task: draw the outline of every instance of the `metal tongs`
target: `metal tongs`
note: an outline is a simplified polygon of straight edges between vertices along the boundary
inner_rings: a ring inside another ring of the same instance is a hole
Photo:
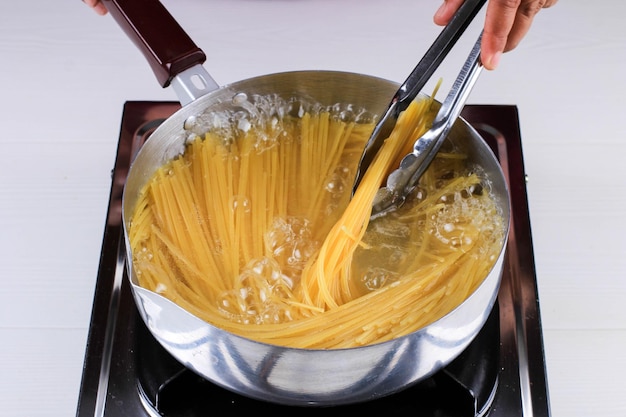
[[[434,157],[459,115],[482,68],[480,61],[480,51],[481,33],[434,121],[432,128],[415,142],[413,151],[402,160],[400,167],[389,175],[386,186],[380,189],[374,202],[371,218],[375,218],[395,209],[402,204]],[[406,109],[419,93],[487,0],[467,0],[462,5],[431,46],[421,60],[395,94],[386,112],[376,125],[372,134],[368,141],[362,154],[353,188],[354,192],[382,144],[394,128],[400,113]]]
[[[468,97],[483,67],[480,61],[480,45],[482,37],[481,33],[452,87],[448,95],[442,104],[429,130],[416,140],[413,147],[413,151],[405,156],[400,163],[400,167],[390,173],[385,187],[380,188],[375,197],[373,204],[371,218],[379,217],[401,206],[410,192],[416,187],[418,181],[434,158],[461,112]]]

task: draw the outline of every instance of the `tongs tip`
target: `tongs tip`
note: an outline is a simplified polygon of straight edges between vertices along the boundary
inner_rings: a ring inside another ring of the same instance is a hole
[[[446,98],[439,109],[431,128],[422,135],[415,141],[412,152],[403,158],[398,168],[390,173],[387,179],[386,186],[380,189],[376,196],[372,209],[371,219],[377,218],[398,208],[403,205],[409,195],[417,185],[420,178],[424,173],[434,158],[460,114],[471,91],[481,71],[480,53],[481,33]]]

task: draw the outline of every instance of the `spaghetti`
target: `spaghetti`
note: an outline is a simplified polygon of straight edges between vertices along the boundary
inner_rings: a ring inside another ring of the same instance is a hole
[[[283,115],[278,134],[269,135],[266,130],[253,127],[228,140],[213,131],[189,143],[184,154],[161,167],[144,188],[133,213],[129,233],[134,266],[140,285],[166,297],[191,313],[222,329],[262,342],[293,347],[331,349],[373,344],[408,334],[435,321],[463,302],[480,284],[495,262],[504,240],[504,222],[481,174],[466,166],[465,156],[453,149],[441,151],[422,178],[412,198],[396,212],[370,222],[372,201],[386,174],[407,151],[406,146],[430,127],[432,99],[413,102],[402,115],[351,199],[351,183],[361,151],[374,125],[347,121],[326,110],[305,112],[301,117]]]

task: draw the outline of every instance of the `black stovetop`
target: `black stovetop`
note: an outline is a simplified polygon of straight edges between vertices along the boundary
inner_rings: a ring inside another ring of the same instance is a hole
[[[398,393],[370,402],[337,407],[298,408],[297,415],[344,415],[348,412],[374,414],[449,417],[479,416],[502,417],[531,416],[548,417],[550,413],[537,288],[518,115],[516,106],[489,105],[483,106],[467,105],[462,115],[479,131],[498,156],[510,188],[512,221],[502,280],[497,302],[484,327],[469,347],[451,364],[433,376]],[[112,187],[95,294],[77,413],[77,417],[98,416],[203,416],[222,411],[243,413],[249,410],[287,413],[292,408],[245,398],[216,386],[189,371],[164,351],[146,328],[137,312],[125,271],[125,256],[121,218],[121,197],[130,162],[139,148],[159,123],[179,108],[178,102],[132,102],[125,103],[116,162],[112,174]]]

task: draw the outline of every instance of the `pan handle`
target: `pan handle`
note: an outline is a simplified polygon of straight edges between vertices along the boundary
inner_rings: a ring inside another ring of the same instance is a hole
[[[197,46],[161,3],[157,0],[103,0],[104,5],[119,25],[141,51],[147,60],[161,86],[166,87],[180,74],[197,65],[201,65],[206,59],[204,52]]]

